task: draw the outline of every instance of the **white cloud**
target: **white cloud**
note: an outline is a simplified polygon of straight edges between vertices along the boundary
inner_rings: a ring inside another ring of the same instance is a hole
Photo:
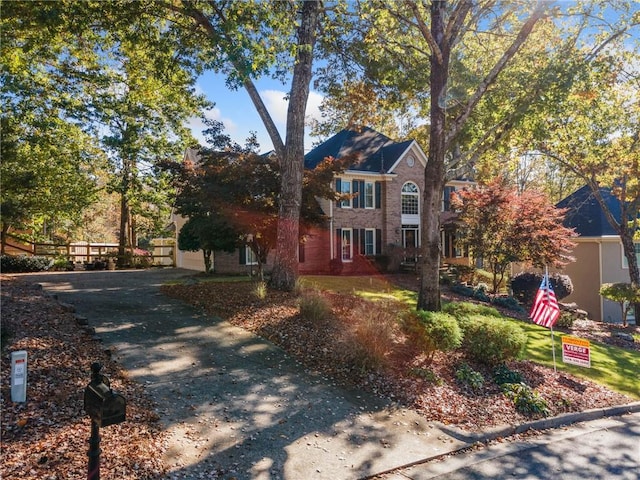
[[[261,95],[272,118],[275,123],[280,126],[285,126],[286,122],[288,105],[287,93],[279,90],[261,90]]]
[[[320,120],[321,118],[320,106],[324,98],[321,94],[311,91],[309,94],[307,105],[306,114],[307,119],[311,119]]]
[[[226,133],[233,137],[238,130],[237,124],[229,118],[223,117],[219,108],[215,107],[205,111],[205,118],[212,120],[217,120],[223,123]],[[192,133],[198,142],[202,144],[206,143],[205,139],[202,132],[207,128],[202,119],[198,117],[191,117],[187,123],[187,127],[191,129]]]

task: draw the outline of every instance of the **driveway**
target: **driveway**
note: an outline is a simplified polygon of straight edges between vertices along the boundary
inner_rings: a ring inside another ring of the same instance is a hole
[[[461,448],[474,440],[426,421],[412,412],[372,399],[366,393],[343,390],[330,381],[306,371],[283,351],[264,339],[161,294],[158,287],[167,282],[188,281],[192,271],[176,269],[152,269],[148,270],[29,274],[28,279],[43,286],[46,291],[57,294],[59,301],[74,305],[77,314],[88,318],[89,323],[133,379],[146,386],[148,392],[157,402],[159,415],[170,436],[164,461],[170,470],[166,478],[285,479],[359,479]]]

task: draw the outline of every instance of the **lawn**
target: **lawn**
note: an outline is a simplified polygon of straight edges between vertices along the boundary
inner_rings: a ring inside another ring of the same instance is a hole
[[[591,369],[562,363],[561,337],[565,334],[555,331],[556,368],[596,382],[605,385],[613,390],[640,399],[640,382],[638,378],[640,370],[640,353],[600,343],[591,342]],[[382,277],[304,276],[301,283],[306,286],[313,286],[319,289],[358,295],[371,300],[382,299],[394,299],[406,302],[408,305],[415,306],[416,292],[394,286]],[[553,367],[550,330],[537,325],[513,319],[527,332],[528,340],[524,358],[549,367]]]

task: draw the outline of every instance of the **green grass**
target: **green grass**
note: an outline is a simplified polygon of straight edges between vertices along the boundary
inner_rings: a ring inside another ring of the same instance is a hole
[[[561,372],[568,372],[604,385],[613,390],[640,399],[640,383],[638,377],[640,370],[640,353],[602,344],[591,342],[591,368],[567,365],[562,362],[561,333],[555,332],[556,368]],[[303,287],[312,287],[317,289],[357,295],[372,300],[396,300],[406,303],[411,309],[416,307],[417,293],[394,286],[381,277],[367,276],[339,276],[307,275],[300,278],[300,282]],[[552,368],[553,364],[550,331],[537,325],[512,319],[525,330],[528,337],[524,358]],[[198,282],[213,282],[252,281],[249,276],[207,276],[201,275],[177,283]]]
[[[417,293],[394,286],[382,277],[366,276],[335,276],[313,275],[301,276],[301,282],[304,287],[313,287],[322,290],[326,290],[333,291],[337,293],[354,294],[370,300],[398,300],[406,303],[415,305],[417,298]]]
[[[640,383],[639,379],[640,365],[640,352],[628,350],[593,342],[590,344],[591,368],[581,367],[562,363],[562,351],[561,338],[564,334],[554,331],[554,340],[557,370],[567,372],[593,381],[605,385],[615,391],[640,399]],[[550,330],[534,324],[512,320],[523,327],[527,334],[528,340],[524,358],[553,368],[553,355]]]

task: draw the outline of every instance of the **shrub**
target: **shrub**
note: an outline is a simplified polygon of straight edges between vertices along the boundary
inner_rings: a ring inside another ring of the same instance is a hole
[[[560,328],[570,328],[572,327],[575,320],[575,316],[572,312],[566,311],[562,311],[556,323],[556,326]]]
[[[473,360],[489,365],[497,365],[516,358],[521,355],[525,347],[527,338],[525,333],[521,327],[507,320],[489,316],[475,315],[467,319],[464,325],[464,337],[463,348],[466,354]]]
[[[331,308],[328,302],[319,292],[312,290],[313,291],[308,291],[302,294],[300,298],[299,305],[301,317],[312,322],[319,322],[326,319],[329,315],[331,311]]]
[[[426,354],[428,363],[431,362],[436,351],[447,351],[455,349],[461,345],[462,339],[462,332],[455,318],[451,315],[441,312],[431,312],[420,310],[409,313],[405,319],[405,326],[411,338],[422,351]]]
[[[268,291],[266,282],[262,281],[261,282],[257,282],[254,288],[253,292],[256,297],[260,300],[264,300],[266,298]]]
[[[536,415],[549,416],[549,411],[548,406],[546,402],[537,392],[533,391],[530,387],[523,383],[506,383],[502,385],[503,393],[514,402],[517,411],[526,415]]]
[[[425,368],[418,367],[414,367],[409,370],[408,375],[415,377],[420,378],[430,383],[437,385],[442,385],[444,382],[436,373],[429,369]]]
[[[519,372],[509,369],[506,365],[502,364],[495,368],[493,372],[493,376],[495,383],[499,385],[508,384],[518,384],[524,382],[523,376]]]
[[[628,314],[632,309],[634,304],[640,302],[640,288],[629,283],[620,283],[606,283],[602,285],[599,291],[600,295],[608,300],[616,302],[620,305],[623,325],[625,328],[627,325],[627,318]]]
[[[4,273],[21,273],[45,271],[50,269],[54,262],[53,260],[45,257],[37,256],[31,256],[21,255],[17,256],[7,255],[0,256],[0,270]]]
[[[390,308],[386,308],[382,301],[378,305],[362,304],[354,309],[352,313],[355,319],[353,332],[356,340],[356,348],[355,355],[357,364],[363,369],[377,368],[385,363],[387,353],[392,350],[394,342],[394,335],[398,322],[396,312]]]
[[[473,390],[479,390],[484,384],[484,378],[481,373],[474,370],[468,364],[464,363],[457,369],[455,375],[457,380],[462,384],[468,386]]]
[[[522,313],[526,311],[520,304],[516,298],[510,296],[504,297],[497,296],[492,299],[491,303],[495,305],[499,306],[518,312]]]
[[[478,285],[480,286],[474,288],[463,285],[457,284],[450,287],[451,291],[459,294],[464,296],[471,297],[484,302],[490,302],[490,297],[486,293],[486,286],[483,284]]]
[[[513,276],[511,280],[511,288],[514,296],[522,305],[532,305],[543,278],[543,273],[522,272]],[[565,298],[573,292],[573,287],[570,276],[555,273],[550,276],[550,281],[558,300]]]

